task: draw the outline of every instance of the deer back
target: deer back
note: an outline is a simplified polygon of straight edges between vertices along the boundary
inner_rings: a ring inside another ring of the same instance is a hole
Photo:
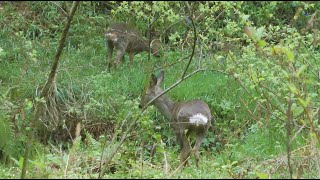
[[[211,114],[210,109],[206,103],[200,100],[189,100],[191,101],[179,102],[174,104],[172,111],[172,121],[175,123],[179,124],[180,127],[184,129],[198,129],[193,127],[199,127],[199,125],[204,126],[210,126],[211,122]]]
[[[148,40],[141,36],[141,34],[132,26],[128,24],[124,23],[114,23],[112,24],[111,24],[107,32],[106,33],[106,37],[108,41],[112,42],[115,47],[120,47],[126,50],[126,52],[130,53],[131,52],[136,53],[134,54],[144,51],[148,51],[149,47],[148,44]],[[153,41],[155,42],[151,44],[152,52],[156,55],[154,56],[158,56],[158,50],[160,46],[161,45],[157,42],[159,41]]]

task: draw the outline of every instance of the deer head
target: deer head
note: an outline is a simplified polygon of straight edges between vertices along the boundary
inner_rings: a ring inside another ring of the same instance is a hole
[[[148,87],[146,88],[140,104],[139,106],[140,108],[144,107],[147,103],[159,94],[163,92],[163,91],[160,86],[161,82],[162,83],[164,75],[163,71],[162,70],[159,77],[157,77],[153,74],[151,75],[151,79],[150,79]]]
[[[151,41],[151,50],[152,54],[156,57],[160,57],[160,53],[158,52],[160,52],[161,44],[160,40],[156,39],[155,39]]]

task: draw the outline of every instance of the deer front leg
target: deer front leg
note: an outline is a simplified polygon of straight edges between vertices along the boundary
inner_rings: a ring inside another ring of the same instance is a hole
[[[114,46],[111,41],[107,41],[108,48],[107,57],[107,63],[109,70],[111,68],[112,64],[112,57]]]
[[[135,56],[134,52],[129,52],[129,62],[130,60],[129,64],[131,68],[133,64],[134,54]]]
[[[120,61],[123,57],[125,53],[125,49],[118,49],[115,61],[114,60],[114,64],[115,68],[116,68]]]

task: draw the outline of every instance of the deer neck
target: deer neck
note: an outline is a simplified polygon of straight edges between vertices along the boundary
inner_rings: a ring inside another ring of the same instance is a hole
[[[135,42],[131,42],[128,48],[129,48],[129,52],[134,52],[136,54],[144,51],[148,51],[149,48],[147,42],[149,41],[140,39],[139,40]]]
[[[147,51],[148,53],[149,49],[149,45],[147,44],[149,44],[149,40],[148,39],[144,39],[142,43],[144,44],[141,46],[143,50],[143,51]]]
[[[158,110],[166,119],[171,120],[172,116],[172,111],[174,104],[174,103],[168,96],[164,95],[163,95],[157,99],[154,104],[155,106]]]

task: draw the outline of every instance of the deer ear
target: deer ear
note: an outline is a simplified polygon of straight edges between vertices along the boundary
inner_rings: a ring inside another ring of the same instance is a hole
[[[150,85],[149,83],[150,87],[154,87],[157,83],[157,78],[153,73],[151,76]]]
[[[164,76],[164,71],[161,71],[158,78],[157,79],[157,85],[159,85],[163,82]]]

